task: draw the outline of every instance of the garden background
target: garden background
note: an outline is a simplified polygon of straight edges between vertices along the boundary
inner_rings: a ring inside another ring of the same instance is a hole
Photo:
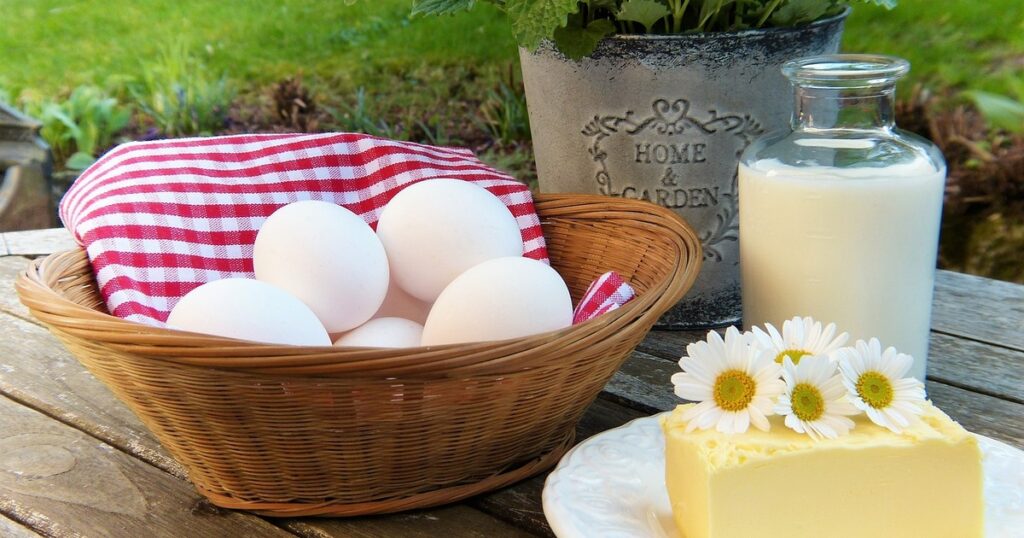
[[[423,18],[410,16],[410,0],[361,0],[351,5],[339,0],[103,0],[0,0],[0,98],[41,120],[55,155],[60,190],[96,157],[119,142],[136,139],[245,132],[354,131],[435,144],[468,146],[488,161],[529,182],[535,181],[528,121],[515,44],[503,14],[485,2],[455,17]],[[1024,283],[1024,3],[1019,0],[902,0],[895,11],[859,4],[846,24],[843,51],[894,54],[911,60],[913,72],[899,87],[898,125],[934,140],[942,149],[950,164],[939,261],[940,267]]]

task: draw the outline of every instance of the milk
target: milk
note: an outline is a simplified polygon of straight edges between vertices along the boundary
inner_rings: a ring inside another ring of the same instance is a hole
[[[914,357],[911,375],[924,381],[937,248],[945,175],[923,158],[906,163],[879,167],[842,168],[788,166],[770,158],[739,167],[740,222],[741,238],[740,251],[745,327],[770,322],[778,328],[786,318],[809,315],[824,323],[833,322],[851,335],[852,341],[877,337],[884,347],[891,346]]]

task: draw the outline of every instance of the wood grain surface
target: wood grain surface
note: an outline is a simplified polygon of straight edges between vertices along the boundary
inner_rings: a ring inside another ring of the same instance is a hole
[[[374,538],[399,537],[418,538],[440,537],[453,538],[524,538],[536,535],[519,528],[465,505],[457,504],[430,510],[422,510],[387,516],[363,517],[348,519],[316,519],[286,520],[281,523],[284,528],[306,538],[331,538],[335,537]]]
[[[959,338],[933,331],[930,342],[928,372],[928,379],[959,387],[975,392],[1003,398],[1020,404],[1024,402],[1024,352],[967,339]]]
[[[188,484],[76,429],[9,399],[0,397],[0,514],[29,525],[42,534],[58,537],[83,536],[181,537],[188,536],[293,536],[259,518],[236,512],[196,515],[193,510],[202,499]]]
[[[12,256],[8,257],[0,257],[0,311],[9,313],[34,323],[39,323],[31,315],[28,310],[19,300],[14,288],[14,282],[18,274],[23,271],[29,262],[28,258],[17,256]]]
[[[49,254],[55,252],[74,248],[78,245],[67,230],[63,228],[52,228],[54,229],[8,232],[0,232],[0,245],[4,250],[0,251],[4,255],[36,256]]]
[[[932,321],[933,330],[952,335],[1009,348],[1024,352],[1024,286],[970,275],[939,270],[936,281]]]
[[[0,515],[0,536],[7,538],[38,538],[42,536],[17,522]]]
[[[181,479],[186,477],[186,471],[173,460],[145,428],[135,415],[116,399],[104,385],[94,377],[43,328],[0,311],[0,393],[59,420],[105,442],[127,451]]]

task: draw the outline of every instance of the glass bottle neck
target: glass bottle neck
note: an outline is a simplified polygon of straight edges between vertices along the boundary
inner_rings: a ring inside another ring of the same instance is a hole
[[[816,130],[890,130],[894,127],[894,102],[895,84],[887,84],[879,86],[854,88],[827,88],[795,85],[795,106],[791,124],[793,130],[811,131]]]

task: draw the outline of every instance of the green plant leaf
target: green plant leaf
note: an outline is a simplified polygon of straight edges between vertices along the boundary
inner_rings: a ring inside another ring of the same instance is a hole
[[[991,126],[1011,132],[1019,133],[1024,131],[1024,104],[1005,96],[977,90],[963,91],[963,95],[973,102]]]
[[[435,15],[448,15],[453,14],[471,9],[475,5],[475,0],[414,0],[412,10],[412,15],[424,15],[428,16]]]
[[[52,118],[64,126],[68,131],[75,132],[79,130],[77,123],[67,114],[64,111],[60,105],[55,103],[46,105],[44,109],[44,120]]]
[[[663,4],[654,0],[626,0],[622,5],[615,17],[621,21],[632,21],[642,24],[649,32],[653,25],[663,18],[670,14],[669,8]]]
[[[826,14],[830,7],[829,3],[819,0],[788,0],[771,15],[771,21],[774,26],[792,26],[811,22],[820,18]]]
[[[72,170],[84,170],[94,163],[96,159],[91,155],[87,153],[79,151],[70,156],[66,162],[65,167]]]
[[[560,51],[568,57],[574,60],[578,60],[590,54],[594,50],[601,39],[614,33],[616,29],[614,24],[609,19],[599,19],[592,22],[585,28],[574,25],[558,28],[554,33],[554,41]]]
[[[551,39],[558,28],[565,26],[568,16],[574,13],[579,9],[577,0],[508,0],[505,5],[514,35],[520,45],[532,50],[536,48],[542,39]]]

